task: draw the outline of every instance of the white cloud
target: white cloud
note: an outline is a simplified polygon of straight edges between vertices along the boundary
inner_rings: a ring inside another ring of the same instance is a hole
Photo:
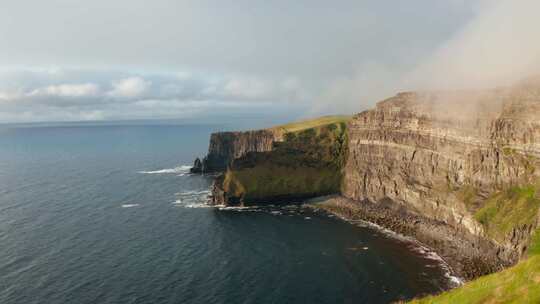
[[[50,121],[161,118],[188,117],[195,114],[203,117],[209,113],[221,113],[225,111],[249,112],[265,107],[270,108],[282,102],[299,105],[304,83],[295,77],[276,78],[266,77],[258,77],[248,74],[224,74],[154,72],[135,77],[124,77],[131,72],[121,70],[115,71],[105,70],[58,68],[59,73],[50,73],[43,67],[23,70],[0,70],[0,121]]]
[[[268,84],[263,81],[256,78],[248,77],[236,77],[229,80],[224,84],[223,88],[223,92],[225,96],[240,98],[245,98],[256,99],[266,97],[270,92],[270,88]]]
[[[91,83],[87,83],[83,84],[71,84],[51,85],[43,88],[39,88],[32,91],[26,94],[26,95],[30,97],[39,96],[47,96],[70,97],[81,97],[96,96],[100,94],[100,89],[98,85]]]
[[[19,99],[23,94],[19,91],[0,91],[0,101],[7,101]]]
[[[105,113],[101,111],[97,110],[84,111],[78,110],[64,110],[41,108],[31,109],[13,112],[11,111],[0,111],[0,121],[5,122],[11,122],[15,123],[30,122],[59,121],[98,121],[106,119]]]
[[[105,119],[105,115],[102,111],[98,110],[95,110],[91,111],[82,111],[78,113],[75,120],[95,121],[103,120]]]
[[[113,89],[107,93],[108,95],[114,97],[133,98],[142,96],[145,93],[150,89],[152,83],[149,81],[147,81],[140,77],[129,77],[112,83]]]
[[[540,22],[537,15],[540,8],[540,2],[536,0],[499,0],[490,2],[484,1],[481,14],[446,43],[442,44],[439,50],[409,75],[407,75],[408,81],[412,85],[423,88],[441,88],[445,89],[491,87],[508,85],[527,77],[538,74],[540,70],[540,40],[534,37],[538,37]]]
[[[68,84],[50,85],[33,89],[25,89],[27,90],[13,88],[0,91],[0,100],[7,101],[13,101],[23,99],[43,97],[67,97],[71,98],[94,97],[100,96],[101,92],[99,85],[92,83],[85,83],[81,84]]]

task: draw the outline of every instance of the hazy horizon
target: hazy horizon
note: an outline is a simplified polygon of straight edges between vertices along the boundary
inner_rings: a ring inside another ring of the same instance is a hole
[[[208,119],[218,112],[222,118],[236,114],[276,113],[298,118],[329,114],[351,114],[362,111],[382,99],[403,90],[472,88],[504,85],[535,73],[540,65],[540,44],[533,39],[538,24],[534,15],[540,5],[532,0],[521,1],[518,5],[509,0],[456,0],[438,1],[416,0],[405,3],[386,1],[341,1],[331,4],[324,1],[275,2],[243,1],[227,4],[214,1],[155,1],[150,4],[143,1],[54,1],[47,2],[25,1],[8,1],[0,13],[0,43],[4,46],[0,58],[0,122],[86,121],[158,119]]]

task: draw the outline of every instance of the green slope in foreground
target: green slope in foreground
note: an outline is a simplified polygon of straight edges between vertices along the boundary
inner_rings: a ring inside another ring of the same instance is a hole
[[[520,262],[516,265],[503,271],[486,276],[467,283],[459,288],[437,295],[415,300],[410,303],[422,304],[431,303],[435,304],[444,303],[463,303],[467,304],[488,303],[540,303],[540,228],[532,236],[527,253],[528,258]],[[534,224],[540,208],[540,181],[532,184],[510,188],[495,194],[486,200],[481,208],[476,211],[475,217],[484,227],[488,235],[496,240],[501,241],[515,228]]]
[[[540,303],[540,229],[534,235],[528,252],[529,258],[520,262],[516,265],[503,271],[489,275],[467,283],[461,287],[447,292],[437,296],[432,296],[421,299],[411,301],[410,303],[423,304],[443,304],[458,303],[463,304],[490,303],[532,303]]]

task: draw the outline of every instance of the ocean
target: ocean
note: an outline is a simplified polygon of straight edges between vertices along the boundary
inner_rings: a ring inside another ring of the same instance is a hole
[[[440,290],[450,284],[446,270],[436,258],[405,240],[370,227],[352,225],[330,215],[311,211],[298,205],[243,208],[216,208],[205,205],[213,176],[189,175],[189,167],[195,157],[205,155],[211,131],[235,129],[236,125],[184,125],[180,123],[145,122],[136,124],[129,123],[10,125],[0,125],[0,304],[25,303],[277,303],[386,303]]]

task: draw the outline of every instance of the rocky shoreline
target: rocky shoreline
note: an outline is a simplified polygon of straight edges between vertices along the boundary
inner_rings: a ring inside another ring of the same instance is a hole
[[[503,248],[488,240],[471,234],[463,229],[457,229],[438,221],[427,218],[411,212],[390,201],[385,201],[378,203],[373,203],[368,201],[358,202],[338,195],[309,199],[305,205],[312,208],[324,210],[348,221],[362,221],[370,223],[391,231],[414,239],[427,247],[432,249],[449,265],[451,275],[467,280],[471,280],[480,276],[502,270],[516,262],[512,256],[505,256]]]
[[[205,159],[196,161],[193,172],[222,172],[213,185],[211,203],[215,205],[235,206],[296,201],[306,199],[314,206],[351,221],[365,221],[416,240],[436,252],[449,266],[455,276],[468,280],[499,271],[515,264],[526,256],[532,234],[540,224],[540,132],[540,84],[536,87],[519,86],[502,90],[490,90],[479,92],[404,92],[380,102],[373,108],[349,118],[316,119],[265,130],[242,132],[220,132],[212,135],[208,154]],[[326,194],[336,194],[331,197],[312,199]]]

